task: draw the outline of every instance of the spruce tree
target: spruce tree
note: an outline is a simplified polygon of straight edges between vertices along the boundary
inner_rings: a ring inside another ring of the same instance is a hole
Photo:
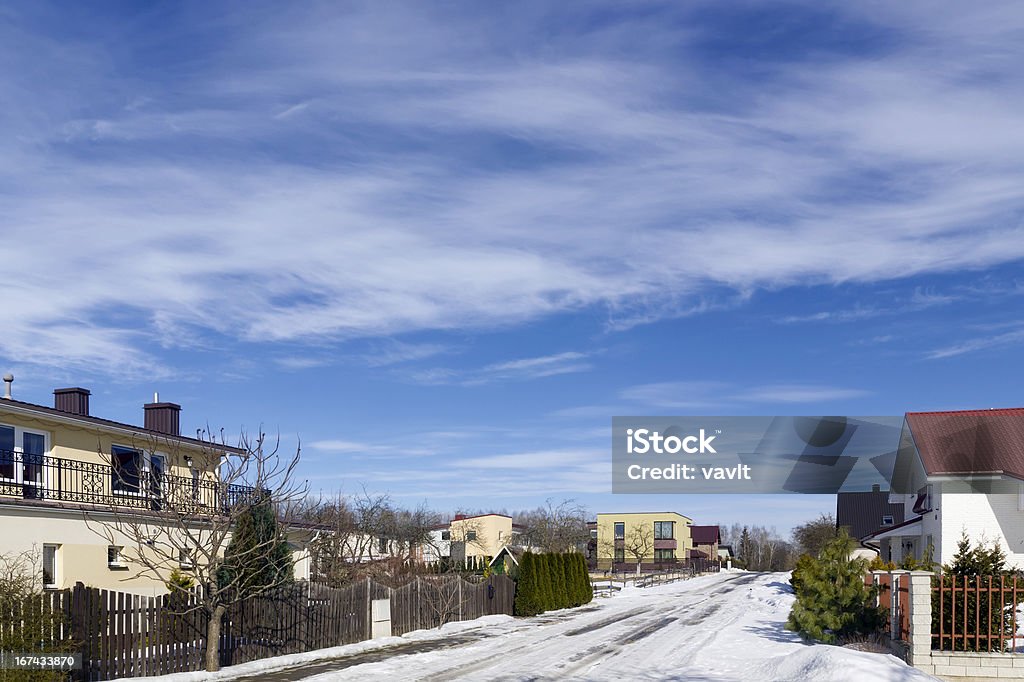
[[[292,553],[280,529],[272,504],[267,500],[249,508],[239,517],[217,576],[221,585],[234,584],[240,594],[260,592],[268,588],[291,583],[294,578]]]
[[[864,636],[880,630],[886,619],[884,610],[874,606],[879,587],[865,585],[866,559],[851,557],[855,544],[844,528],[838,535],[823,546],[819,557],[804,560],[794,586],[797,599],[789,615],[786,627],[810,639],[831,643],[841,642],[856,636]]]
[[[746,567],[751,553],[751,540],[748,528],[744,525],[741,535],[739,546],[739,555],[742,559]]]
[[[939,596],[932,599],[932,632],[939,632],[941,619],[943,632],[958,635],[951,640],[945,639],[941,648],[963,651],[999,651],[1000,637],[1007,638],[1013,634],[1015,604],[1013,599],[1014,591],[1008,588],[1004,591],[999,589],[1001,584],[1010,585],[1015,573],[1006,566],[1006,553],[996,540],[987,546],[983,541],[973,548],[965,532],[958,542],[957,551],[951,562],[942,568],[941,576],[932,579],[935,586],[941,582],[942,589]],[[936,636],[932,645],[938,648],[940,644]],[[983,597],[979,599],[974,590],[979,589]],[[953,586],[959,589],[954,599]],[[1017,603],[1024,599],[1022,592]]]

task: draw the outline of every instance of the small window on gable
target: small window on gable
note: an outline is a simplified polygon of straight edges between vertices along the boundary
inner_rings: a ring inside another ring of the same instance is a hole
[[[886,515],[882,517],[882,526],[890,526],[894,524],[894,517],[890,515]]]
[[[474,529],[466,532],[466,541],[472,542],[477,540],[477,533]]]
[[[445,530],[441,532],[441,540],[445,541],[449,541],[450,539],[450,531]]]

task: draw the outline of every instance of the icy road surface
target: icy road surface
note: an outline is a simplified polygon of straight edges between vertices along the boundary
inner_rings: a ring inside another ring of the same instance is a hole
[[[806,644],[782,628],[793,600],[786,574],[738,573],[713,574],[682,582],[645,589],[632,588],[579,609],[554,612],[527,619],[493,616],[400,637],[250,663],[213,675],[190,673],[157,678],[167,682],[225,679],[248,682],[272,682],[366,680],[416,680],[438,682],[461,680],[682,680],[705,681],[828,680],[862,682],[867,680],[916,681],[935,680],[892,656],[859,652],[830,646]]]

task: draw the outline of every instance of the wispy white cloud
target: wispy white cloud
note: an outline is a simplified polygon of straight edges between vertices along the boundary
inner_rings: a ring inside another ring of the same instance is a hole
[[[528,9],[501,27],[484,15],[449,16],[439,7],[369,4],[342,12],[330,5],[282,8],[278,12],[220,16],[217,59],[190,59],[177,73],[179,89],[142,76],[123,58],[139,40],[130,22],[110,22],[107,41],[57,40],[13,19],[0,28],[0,97],[19,104],[0,111],[0,181],[5,189],[5,319],[0,355],[52,366],[76,365],[108,373],[165,371],[148,350],[173,329],[244,342],[309,342],[519,324],[564,311],[606,309],[612,330],[742,303],[753,291],[809,284],[889,281],[919,274],[983,268],[1024,259],[1019,210],[1024,198],[1024,132],[1018,121],[1024,95],[1016,76],[1021,58],[1019,7],[1000,4],[963,24],[929,6],[842,8],[859,21],[915,39],[899,40],[882,52],[817,62],[771,61],[756,84],[738,81],[724,94],[693,45],[702,25],[664,9],[590,32],[573,20],[554,42],[534,40],[541,15]],[[877,178],[869,191],[837,192],[865,175]],[[479,158],[484,144],[506,145],[498,163]],[[585,362],[562,361],[552,372],[584,371]],[[527,376],[531,368],[492,369]]]
[[[926,359],[943,359],[980,351],[1024,344],[1024,328],[997,334],[976,337],[951,345],[933,350],[925,355]]]
[[[550,355],[516,359],[494,363],[473,369],[434,368],[410,372],[401,375],[417,383],[430,384],[444,384],[453,383],[465,386],[475,386],[503,380],[529,380],[588,371],[593,367],[587,360],[593,354],[573,351],[569,351]]]
[[[424,359],[448,352],[452,350],[447,346],[439,344],[413,344],[390,340],[380,345],[378,349],[363,356],[365,363],[371,367],[380,367],[387,366]]]
[[[796,383],[798,384],[776,384],[757,387],[741,391],[735,394],[734,400],[753,403],[782,403],[809,404],[865,397],[872,393],[866,390]]]

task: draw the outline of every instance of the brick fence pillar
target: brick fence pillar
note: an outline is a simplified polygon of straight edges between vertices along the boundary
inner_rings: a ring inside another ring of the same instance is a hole
[[[911,571],[909,577],[909,638],[908,663],[925,671],[931,667],[931,632],[932,618],[931,607],[932,587],[931,582],[933,575],[930,571]]]

